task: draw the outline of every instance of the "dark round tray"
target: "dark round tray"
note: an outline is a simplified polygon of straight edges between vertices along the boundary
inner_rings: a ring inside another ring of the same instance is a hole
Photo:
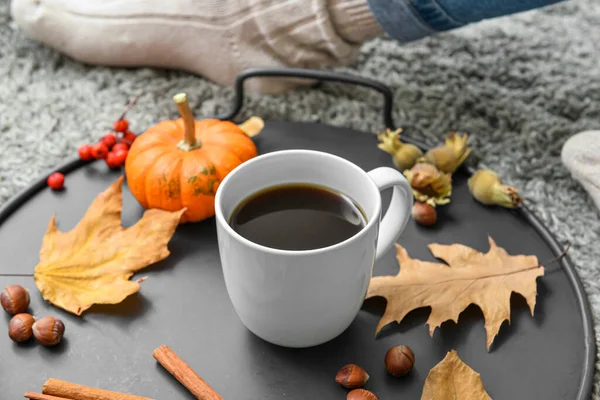
[[[538,297],[534,318],[520,295],[511,297],[512,322],[503,326],[489,353],[485,349],[484,319],[478,308],[472,305],[460,317],[458,325],[448,321],[430,338],[425,324],[429,309],[412,311],[402,323],[386,327],[377,339],[373,335],[386,303],[379,299],[367,301],[355,321],[341,336],[321,346],[305,349],[288,349],[266,343],[248,331],[235,314],[226,292],[219,260],[214,219],[180,226],[170,244],[171,257],[142,271],[138,276],[148,275],[141,292],[128,298],[120,305],[95,306],[79,318],[50,305],[42,299],[31,277],[0,277],[0,285],[21,284],[32,292],[31,309],[35,316],[56,315],[66,322],[66,338],[56,348],[45,348],[33,342],[23,345],[13,344],[6,334],[0,335],[0,392],[3,399],[20,399],[25,391],[40,391],[44,381],[51,377],[86,385],[160,399],[192,399],[191,395],[155,362],[151,352],[161,344],[168,344],[226,399],[344,399],[347,391],[333,382],[337,370],[346,363],[360,364],[371,376],[367,386],[383,399],[419,399],[427,373],[453,348],[470,367],[480,373],[489,395],[495,399],[581,400],[590,398],[595,354],[589,306],[579,280],[568,257],[547,267],[545,276],[538,280]],[[102,162],[85,163],[75,160],[59,168],[67,174],[67,190],[53,193],[42,178],[0,209],[0,274],[30,274],[37,263],[42,238],[50,218],[55,212],[60,230],[72,229],[94,198],[119,177],[120,173],[108,170]],[[462,243],[484,252],[488,251],[488,234],[511,254],[531,254],[543,261],[557,256],[563,250],[542,224],[525,208],[518,211],[485,207],[474,201],[467,189],[468,170],[461,170],[455,175],[452,202],[441,211],[438,225],[427,230],[411,221],[399,240],[413,258],[434,261],[426,246],[430,243]],[[393,166],[389,155],[377,149],[374,135],[320,124],[267,121],[265,129],[256,140],[260,153],[295,148],[322,150],[347,158],[366,170],[381,166]],[[416,352],[415,369],[405,378],[392,378],[384,369],[383,358],[389,346],[407,344]],[[391,94],[375,82],[324,73],[290,70],[282,74],[350,82],[374,87],[385,95],[385,125],[391,126]],[[124,187],[123,225],[133,225],[144,211]],[[392,250],[375,265],[374,275],[396,274],[399,268]],[[247,71],[239,80],[258,75],[281,76],[283,71],[260,71]],[[238,103],[230,118],[241,108],[242,85],[238,85]],[[389,203],[389,193],[384,193],[385,204]],[[5,313],[4,326],[10,321]]]

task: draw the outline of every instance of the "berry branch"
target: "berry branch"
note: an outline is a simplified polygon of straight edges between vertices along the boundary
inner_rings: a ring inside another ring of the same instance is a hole
[[[111,131],[104,135],[99,141],[94,144],[84,144],[78,148],[78,154],[80,159],[84,161],[103,159],[109,168],[114,169],[122,167],[127,159],[129,148],[137,138],[136,134],[129,129],[129,121],[125,119],[126,115],[136,103],[142,94],[139,94],[132,98],[126,106],[118,118],[113,124]],[[48,186],[54,190],[63,190],[65,177],[61,172],[55,172],[48,177],[47,182]]]
[[[126,106],[126,107],[122,113],[117,120],[118,121],[123,120],[125,117],[127,113],[136,103],[141,96],[141,94],[139,94],[133,98]]]

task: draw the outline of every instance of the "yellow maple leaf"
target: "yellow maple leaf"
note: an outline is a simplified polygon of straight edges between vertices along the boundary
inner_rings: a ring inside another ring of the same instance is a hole
[[[139,280],[130,282],[129,278],[136,272],[169,256],[168,244],[185,210],[171,212],[155,209],[147,210],[139,221],[132,227],[126,229],[121,226],[122,194],[123,177],[121,177],[104,192],[98,195],[75,228],[65,233],[59,231],[53,215],[44,237],[40,253],[40,262],[35,268],[34,276],[35,282],[44,299],[69,312],[79,315],[94,304],[117,304],[130,295],[140,290]]]
[[[455,351],[453,350],[447,353],[446,357],[431,370],[428,375],[425,382],[422,395],[421,400],[491,400],[491,398],[485,390],[480,375],[461,360]]]
[[[377,327],[377,334],[385,326],[393,321],[400,322],[412,310],[423,307],[432,307],[428,321],[430,336],[444,321],[451,320],[458,323],[459,314],[471,304],[479,306],[484,316],[487,335],[486,344],[488,351],[504,320],[510,321],[510,298],[512,291],[521,294],[526,300],[533,316],[537,292],[536,278],[544,275],[544,268],[538,262],[537,257],[521,255],[511,256],[489,237],[490,249],[486,255],[461,244],[446,245],[432,244],[428,246],[434,256],[445,261],[448,265],[411,259],[404,248],[397,244],[397,258],[401,268],[396,276],[375,277],[371,280],[366,298],[381,296],[387,299],[386,310]]]

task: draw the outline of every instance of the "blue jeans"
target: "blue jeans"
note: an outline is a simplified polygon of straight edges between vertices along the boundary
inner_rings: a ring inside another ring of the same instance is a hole
[[[482,20],[511,14],[545,6],[556,3],[563,0],[368,0],[369,6],[378,22],[390,36],[400,41],[405,42],[419,39],[437,32],[449,30]]]

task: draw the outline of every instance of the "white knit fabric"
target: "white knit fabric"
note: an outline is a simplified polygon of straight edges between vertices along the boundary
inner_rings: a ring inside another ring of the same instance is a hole
[[[115,66],[149,66],[182,69],[196,73],[221,84],[230,85],[240,70],[249,67],[285,66],[318,68],[345,65],[355,60],[361,43],[382,33],[364,0],[12,0],[11,12],[18,25],[30,36],[78,60],[92,64]],[[267,92],[279,92],[289,86],[278,81],[252,81],[254,88]]]
[[[595,203],[597,208],[600,209],[600,131],[585,131],[577,134],[568,139],[563,146],[561,154],[562,162],[571,173],[574,179],[580,182],[589,194]]]

